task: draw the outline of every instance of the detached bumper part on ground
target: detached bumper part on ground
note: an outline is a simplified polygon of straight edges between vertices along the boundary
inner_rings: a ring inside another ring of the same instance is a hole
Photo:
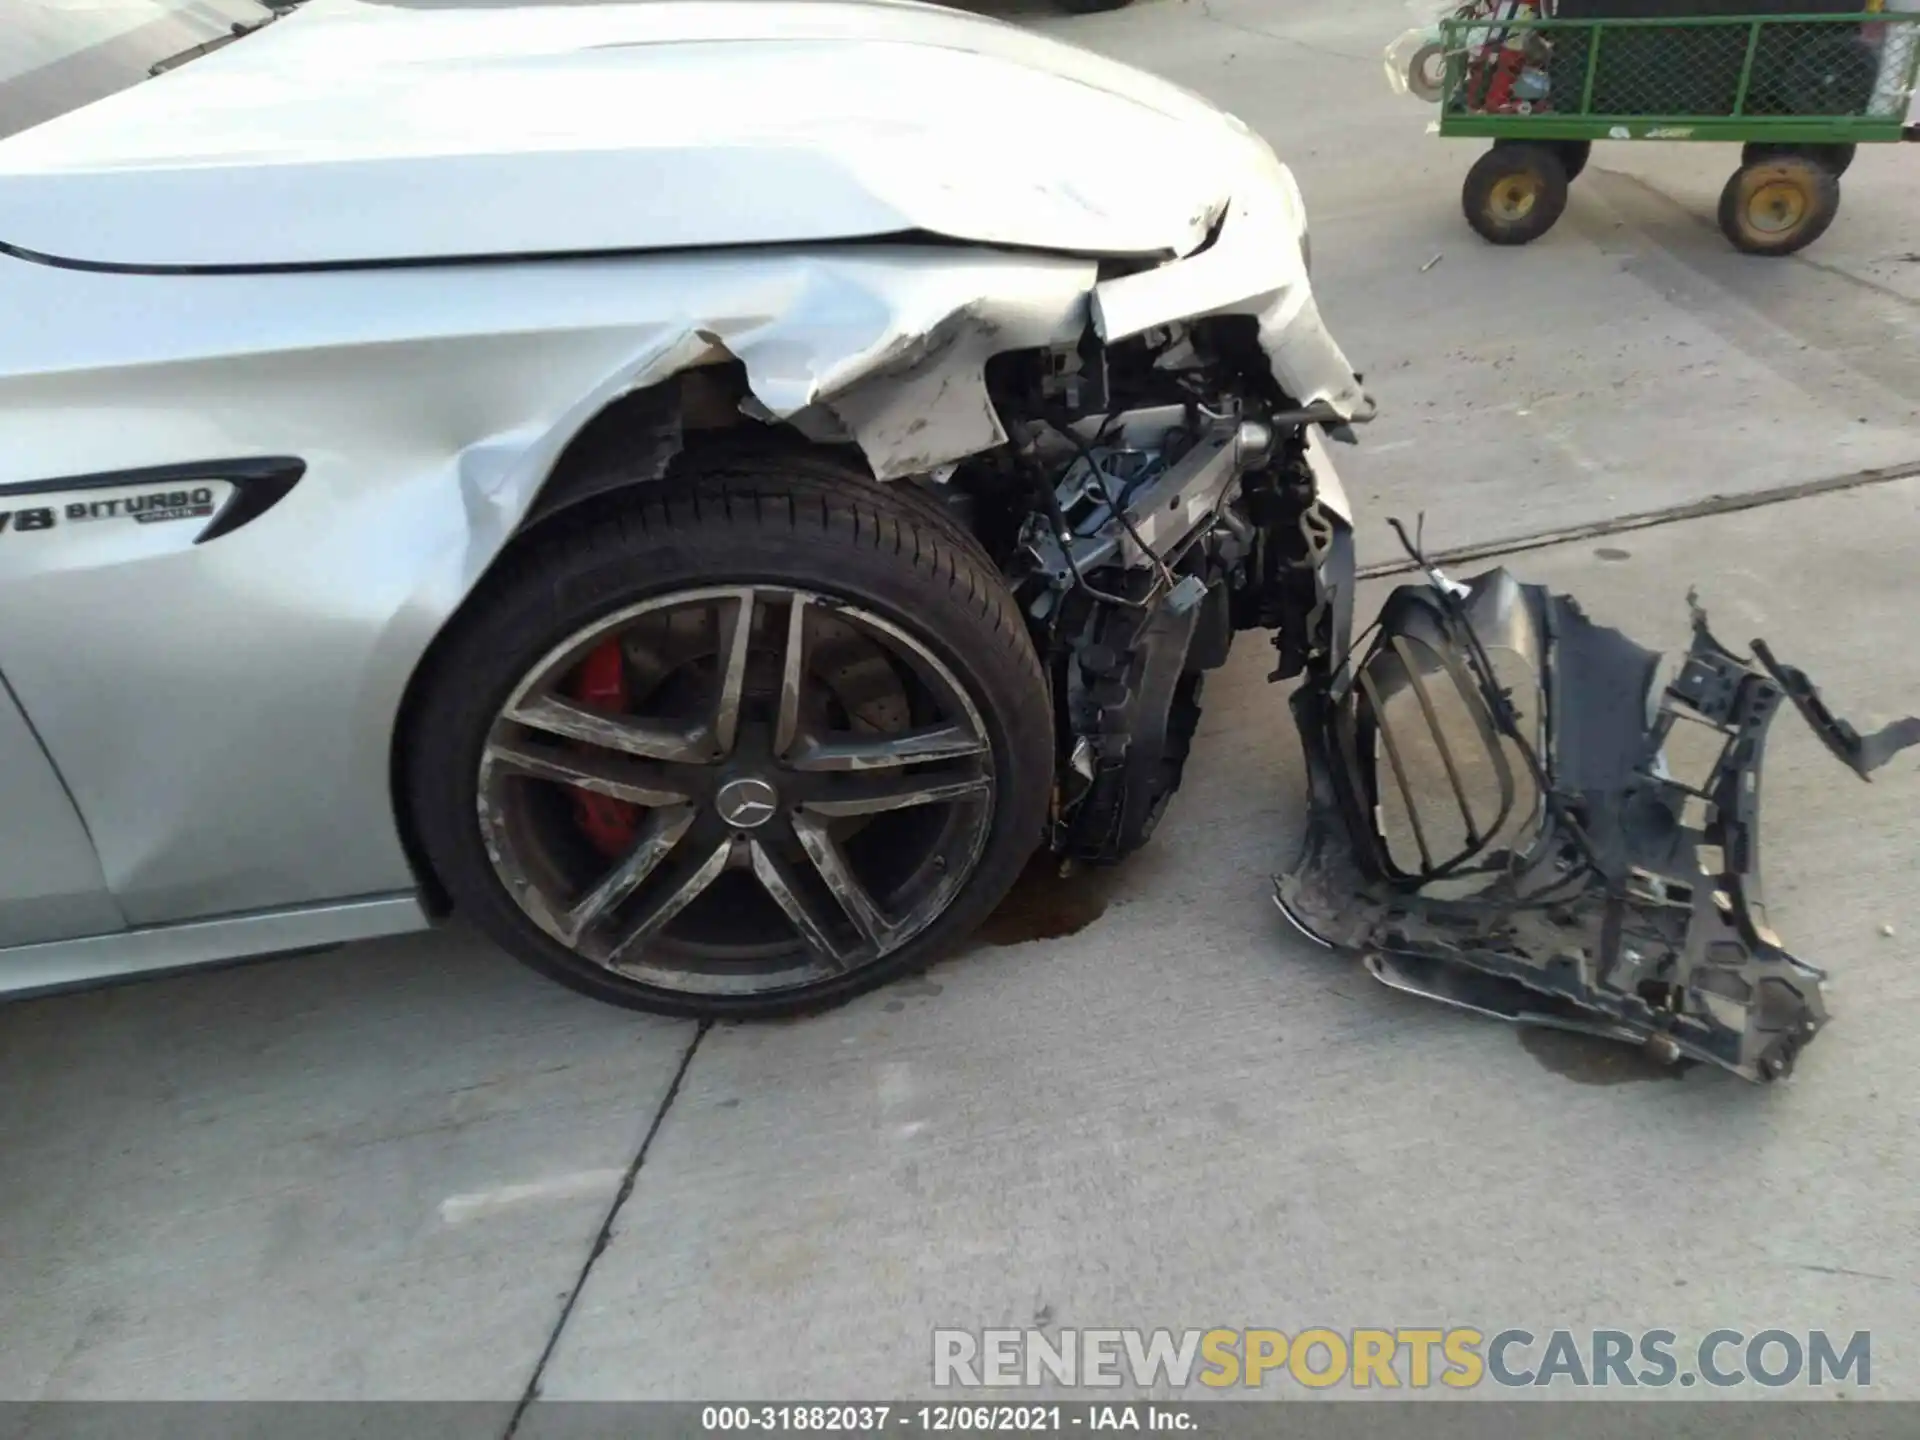
[[[1760,773],[1769,726],[1784,699],[1799,707],[1825,744],[1863,778],[1920,738],[1920,720],[1906,720],[1866,738],[1829,712],[1806,675],[1778,661],[1759,640],[1749,661],[1716,640],[1696,603],[1693,642],[1677,674],[1655,698],[1659,655],[1588,619],[1574,601],[1495,570],[1461,586],[1440,575],[1396,590],[1382,611],[1376,642],[1357,666],[1298,692],[1293,705],[1308,755],[1312,797],[1307,841],[1298,867],[1277,882],[1279,906],[1312,939],[1363,954],[1369,971],[1387,984],[1501,1018],[1578,1030],[1645,1045],[1659,1059],[1710,1061],[1756,1082],[1783,1078],[1827,1020],[1821,972],[1789,952],[1769,925],[1758,872]]]

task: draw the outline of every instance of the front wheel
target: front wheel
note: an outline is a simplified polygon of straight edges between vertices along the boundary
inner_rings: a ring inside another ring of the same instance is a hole
[[[1048,691],[1015,602],[978,547],[933,500],[810,459],[764,457],[736,462],[556,528],[508,559],[433,657],[403,755],[413,816],[429,860],[456,904],[515,957],[594,997],[668,1015],[756,1019],[824,1008],[929,962],[975,927],[1003,897],[1041,838],[1053,777]]]
[[[1732,244],[1746,254],[1776,257],[1793,254],[1818,240],[1832,224],[1840,204],[1841,188],[1838,176],[1813,158],[1795,153],[1745,165],[1727,182],[1718,211],[1719,226]]]
[[[1548,232],[1559,220],[1567,205],[1569,182],[1566,166],[1559,153],[1549,145],[1520,143],[1494,146],[1473,165],[1463,188],[1463,207],[1467,220],[1482,237],[1495,245],[1514,246],[1527,244]]]
[[[1125,8],[1132,0],[1055,0],[1057,7],[1065,12],[1075,14],[1097,13]]]

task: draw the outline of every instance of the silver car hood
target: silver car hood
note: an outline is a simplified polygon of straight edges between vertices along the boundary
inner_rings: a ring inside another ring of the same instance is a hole
[[[987,245],[1088,255],[1181,256],[1199,247],[1233,198],[1239,175],[1271,165],[1270,152],[1238,122],[1180,88],[1042,36],[951,10],[893,0],[709,0],[705,3],[399,5],[357,0],[314,0],[286,18],[217,52],[0,143],[0,243],[18,255],[118,269],[258,268],[806,243],[917,234]]]

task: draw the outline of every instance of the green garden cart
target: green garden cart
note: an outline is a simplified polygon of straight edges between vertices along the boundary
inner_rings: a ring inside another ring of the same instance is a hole
[[[1476,0],[1439,24],[1440,54],[1423,55],[1438,84],[1441,136],[1492,140],[1493,148],[1472,167],[1463,190],[1464,213],[1476,231],[1496,245],[1525,245],[1554,227],[1596,140],[1740,143],[1743,160],[1722,194],[1718,224],[1735,247],[1752,255],[1785,256],[1814,243],[1830,226],[1840,205],[1841,181],[1860,144],[1920,139],[1908,116],[1920,65],[1920,14],[1889,11],[1882,0],[1829,0],[1824,14],[1819,0]]]

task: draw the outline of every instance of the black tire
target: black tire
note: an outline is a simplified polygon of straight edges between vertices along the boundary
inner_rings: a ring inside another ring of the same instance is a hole
[[[1511,148],[1518,145],[1542,145],[1554,151],[1560,158],[1569,182],[1576,181],[1588,166],[1592,151],[1592,141],[1529,141],[1501,140],[1495,142],[1495,148]]]
[[[516,958],[592,998],[660,1014],[715,1019],[771,1018],[826,1009],[933,962],[978,926],[1004,897],[1041,840],[1052,787],[1053,726],[1047,685],[1015,600],[976,542],[932,499],[903,485],[887,485],[812,455],[740,456],[556,519],[503,558],[437,646],[415,690],[401,749],[403,792],[424,854],[455,907]],[[483,749],[519,679],[584,627],[654,597],[722,585],[757,584],[817,592],[886,619],[945,665],[977,711],[991,754],[992,813],[971,872],[936,917],[902,946],[827,980],[769,993],[719,994],[640,983],[570,949],[536,924],[509,894],[488,852],[478,814]]]
[[[1773,159],[1796,155],[1803,155],[1813,159],[1827,168],[1837,177],[1844,176],[1851,167],[1857,155],[1857,145],[1852,143],[1812,144],[1799,145],[1764,142],[1750,142],[1742,147],[1742,166],[1752,165]]]
[[[1805,155],[1793,153],[1745,165],[1731,177],[1723,192],[1718,213],[1719,226],[1736,249],[1751,255],[1778,257],[1793,254],[1816,242],[1831,226],[1841,203],[1840,178],[1824,165]]]
[[[1132,0],[1055,0],[1056,7],[1070,14],[1084,14],[1104,12],[1125,8]]]
[[[1488,242],[1504,246],[1526,245],[1548,232],[1559,221],[1568,201],[1569,180],[1566,167],[1558,151],[1546,144],[1496,145],[1474,164],[1463,187],[1463,210],[1470,225]]]

